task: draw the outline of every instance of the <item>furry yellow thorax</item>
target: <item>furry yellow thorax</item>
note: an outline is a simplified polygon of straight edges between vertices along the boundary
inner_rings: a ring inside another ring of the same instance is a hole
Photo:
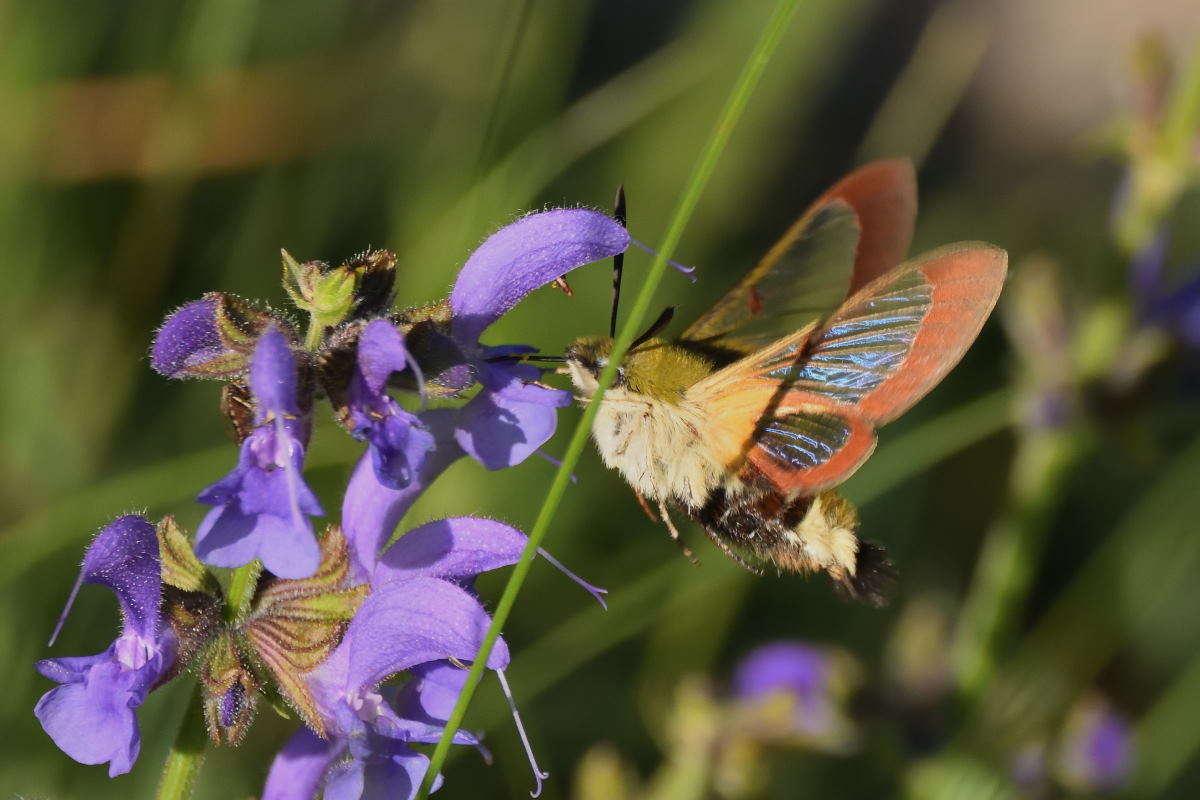
[[[650,339],[628,352],[623,359],[614,385],[659,401],[674,403],[680,402],[690,387],[713,372],[714,365],[706,359],[683,348],[660,339]],[[596,378],[607,364],[615,341],[609,337],[589,337],[576,340],[567,350],[567,359],[575,363]]]

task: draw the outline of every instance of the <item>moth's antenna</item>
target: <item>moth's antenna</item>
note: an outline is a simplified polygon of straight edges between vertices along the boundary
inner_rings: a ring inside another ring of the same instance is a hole
[[[629,350],[633,350],[657,334],[670,323],[673,317],[675,309],[673,306],[668,306],[650,326],[645,332],[641,335],[630,345]]]
[[[619,302],[623,268],[624,252],[616,254],[613,258],[613,288],[610,318],[610,337],[616,337]],[[626,201],[623,183],[617,189],[614,203],[613,218],[624,227],[627,221],[626,210]]]
[[[530,353],[521,353],[519,354],[508,354],[489,357],[484,359],[486,363],[509,362],[530,362],[563,363],[568,360],[566,356],[559,356],[541,355]]]

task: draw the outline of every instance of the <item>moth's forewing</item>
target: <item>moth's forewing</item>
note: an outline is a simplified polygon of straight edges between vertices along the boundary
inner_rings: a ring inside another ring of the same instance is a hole
[[[905,159],[891,159],[869,163],[851,173],[828,190],[816,203],[839,199],[850,205],[858,216],[862,232],[856,255],[849,295],[902,262],[908,252],[917,213],[917,193],[915,173],[911,162]]]
[[[680,343],[745,355],[814,322],[825,319],[849,294],[902,261],[909,245],[916,213],[916,182],[911,163],[902,159],[873,162],[847,175],[815,201],[756,266],[737,285],[683,333]]]
[[[850,287],[855,252],[860,232],[857,215],[845,202],[835,200],[808,211],[742,280],[682,334],[679,343],[715,350],[724,350],[736,357],[749,353],[814,321],[826,318],[844,299]]]

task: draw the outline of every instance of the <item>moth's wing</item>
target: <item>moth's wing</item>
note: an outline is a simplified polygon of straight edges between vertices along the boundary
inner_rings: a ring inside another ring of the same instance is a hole
[[[977,335],[998,298],[1006,273],[1007,253],[991,244],[965,242],[939,248],[889,271],[851,296],[823,326],[803,329],[716,372],[694,386],[689,393],[699,397],[717,396],[748,379],[763,379],[787,389],[823,396],[840,404],[854,407],[857,413],[877,425],[888,422],[915,404],[958,362]]]
[[[753,467],[783,491],[810,493],[847,479],[869,454],[874,441],[873,428],[897,417],[930,391],[959,360],[976,337],[998,297],[1006,272],[1006,252],[985,243],[961,243],[944,247],[891,270],[858,291],[819,329],[814,324],[718,371],[689,388],[688,399],[701,407],[713,424],[713,438],[730,468]],[[822,457],[811,462],[776,456],[789,436]],[[820,418],[821,422],[780,421],[796,415]]]
[[[806,324],[827,317],[846,296],[851,282],[854,257],[860,232],[858,218],[851,206],[840,200],[833,200],[814,207],[797,221],[759,263],[731,290],[682,333],[679,343],[735,358],[753,351]]]
[[[838,198],[849,204],[856,211],[862,231],[856,253],[852,279],[848,296],[902,262],[907,254],[911,242],[917,211],[917,191],[915,173],[911,162],[906,159],[888,159],[869,163],[853,172],[830,189],[821,199]]]
[[[770,381],[751,379],[735,391],[717,399],[707,407],[706,439],[725,467],[749,484],[777,490],[786,494],[813,494],[838,484],[855,471],[872,454],[876,441],[874,426],[851,408],[825,397],[804,392],[782,390]]]
[[[957,364],[978,335],[998,299],[1007,273],[1007,253],[988,243],[966,242],[942,247],[884,274],[857,292],[806,345],[807,356],[786,370],[783,379],[794,389],[813,392],[856,407],[858,413],[878,426],[897,418],[927,394]]]
[[[908,248],[916,212],[916,183],[911,163],[902,159],[869,163],[844,178],[820,196],[744,279],[683,333],[680,341],[713,350],[723,349],[739,355],[747,354],[785,335],[828,316],[851,292],[900,262]]]

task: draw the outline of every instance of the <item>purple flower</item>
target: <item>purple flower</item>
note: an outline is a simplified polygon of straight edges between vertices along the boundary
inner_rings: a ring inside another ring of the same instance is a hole
[[[342,509],[342,526],[351,554],[351,579],[361,583],[369,579],[383,550],[389,542],[405,513],[436,478],[464,454],[453,439],[454,422],[458,412],[453,409],[437,409],[419,415],[422,427],[432,435],[437,445],[432,451],[408,454],[418,465],[414,478],[405,486],[398,488],[387,485],[380,478],[371,453],[365,453],[355,467],[344,495]],[[409,439],[414,445],[423,446],[422,441]]]
[[[409,543],[403,548],[393,548],[380,564],[380,554],[390,541],[403,516],[424,490],[443,472],[464,454],[449,434],[455,423],[457,412],[451,409],[437,409],[421,415],[421,422],[437,443],[432,451],[422,453],[415,479],[403,488],[397,489],[382,484],[369,453],[364,455],[355,468],[344,496],[342,512],[342,526],[351,555],[350,582],[362,582],[393,573],[395,559],[435,530],[443,530],[440,523],[432,523],[410,532],[400,540]],[[443,539],[437,546],[449,554],[455,547],[473,548],[481,558],[486,548],[509,547],[513,540],[504,532],[513,530],[508,526],[487,520],[476,520],[477,526],[457,526],[452,534],[459,540]],[[539,555],[591,594],[604,606],[606,590],[590,584],[572,572],[546,551],[539,548]],[[503,557],[514,559],[503,563],[475,562],[476,573],[514,562],[518,557],[522,543],[514,556],[506,549]],[[496,536],[496,541],[482,542],[488,536]],[[430,556],[431,563],[443,564]]]
[[[1131,281],[1134,295],[1139,305],[1143,322],[1164,328],[1175,334],[1183,344],[1194,347],[1200,345],[1200,275],[1196,275],[1197,265],[1186,271],[1191,276],[1177,285],[1168,287],[1164,276],[1167,257],[1169,239],[1166,230],[1159,230],[1134,257],[1131,270]]]
[[[368,450],[376,477],[381,485],[393,490],[401,490],[412,481],[425,454],[435,446],[433,436],[422,427],[418,417],[402,408],[387,392],[387,382],[392,373],[412,368],[420,381],[419,367],[406,350],[403,335],[387,320],[374,320],[365,327],[358,339],[356,364],[349,386],[347,402],[350,423],[355,436],[368,442]]]
[[[526,541],[523,533],[495,521],[465,517],[429,523],[405,534],[380,559],[372,580],[372,591],[359,609],[334,654],[305,678],[323,724],[325,741],[306,728],[293,735],[273,764],[262,800],[308,800],[324,783],[326,799],[349,800],[365,797],[412,798],[429,761],[409,745],[438,741],[467,673],[449,661],[469,662],[475,655],[491,620],[468,586],[477,573],[516,562]],[[510,660],[506,644],[500,638],[488,659],[488,668],[501,672]],[[399,688],[380,685],[400,671],[408,671],[413,679]],[[460,730],[454,739],[457,744],[477,744],[475,737]]]
[[[169,378],[203,378],[229,380],[238,378],[245,374],[258,339],[265,330],[272,326],[290,330],[288,322],[243,300],[220,292],[209,292],[201,299],[187,304],[170,314],[157,333],[151,351],[151,365],[155,370]]]
[[[1122,787],[1131,772],[1133,757],[1132,735],[1127,721],[1106,702],[1098,697],[1091,697],[1084,701],[1070,713],[1059,742],[1057,753],[1057,770],[1063,783],[1076,791],[1096,792],[1112,791]]]
[[[218,301],[210,296],[183,306],[171,314],[165,321],[155,338],[151,354],[151,365],[156,371],[170,378],[189,377],[191,368],[222,358],[229,352],[218,332],[216,317]]]
[[[55,639],[82,583],[105,585],[115,594],[122,609],[123,628],[120,636],[104,652],[94,656],[47,659],[36,663],[40,674],[63,685],[46,692],[35,707],[35,714],[56,745],[76,761],[86,764],[109,763],[110,778],[128,772],[139,754],[140,738],[135,709],[142,704],[148,693],[174,663],[177,642],[169,626],[161,625],[160,610],[162,590],[158,544],[155,530],[144,518],[130,515],[118,518],[99,533],[87,550],[80,575],[54,634]]]
[[[519,464],[552,436],[556,425],[556,409],[570,404],[571,394],[534,384],[541,372],[531,365],[489,360],[531,350],[523,347],[485,347],[478,341],[483,332],[527,294],[578,267],[625,252],[631,241],[625,228],[607,215],[586,209],[559,209],[528,215],[493,234],[470,257],[460,273],[451,294],[452,336],[475,370],[482,390],[459,412],[454,437],[464,452],[491,470]]]
[[[834,751],[843,751],[853,743],[853,730],[844,713],[843,701],[857,680],[857,665],[840,655],[799,642],[781,641],[765,645],[749,654],[739,665],[734,678],[734,694],[740,705],[749,710],[757,736],[765,740],[797,741]]]
[[[258,558],[271,573],[286,578],[304,578],[315,572],[321,556],[309,517],[323,515],[323,509],[301,476],[309,422],[301,415],[297,394],[297,366],[286,339],[277,328],[267,328],[256,347],[250,367],[250,387],[255,399],[255,428],[242,444],[237,468],[199,494],[198,501],[214,506],[203,520],[196,534],[196,553],[204,562],[221,567],[238,567]]]

